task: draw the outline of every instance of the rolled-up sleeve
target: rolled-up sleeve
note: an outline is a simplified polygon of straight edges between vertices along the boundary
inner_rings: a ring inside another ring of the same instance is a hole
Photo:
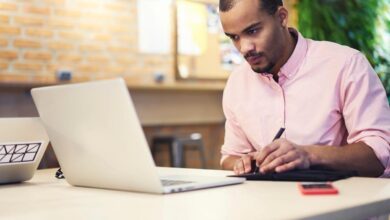
[[[351,58],[349,65],[346,65],[346,72],[341,89],[341,94],[344,94],[343,101],[343,112],[345,123],[349,133],[347,140],[348,143],[364,142],[372,148],[378,158],[385,168],[384,174],[380,177],[390,177],[390,110],[389,105],[384,88],[377,75],[365,57],[361,53],[357,53]]]

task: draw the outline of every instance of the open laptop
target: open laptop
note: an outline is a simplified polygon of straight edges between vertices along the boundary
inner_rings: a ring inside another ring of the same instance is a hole
[[[175,180],[159,176],[152,157],[145,137],[126,85],[123,79],[114,79],[91,82],[54,86],[32,89],[32,95],[41,118],[50,138],[53,148],[66,179],[71,185],[155,193],[169,193],[241,183],[245,180],[241,178],[224,177],[218,178],[193,176],[189,177],[177,176]]]
[[[14,183],[28,180],[32,178],[39,164],[48,144],[49,140],[45,130],[39,118],[0,118],[0,184]]]

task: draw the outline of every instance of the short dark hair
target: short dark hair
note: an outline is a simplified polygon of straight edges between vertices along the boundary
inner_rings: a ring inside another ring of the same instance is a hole
[[[281,0],[259,0],[260,4],[260,10],[265,10],[268,14],[273,15],[277,10],[279,6],[283,6],[283,1]],[[239,0],[219,0],[219,10],[222,12],[226,12],[233,8],[234,6]]]

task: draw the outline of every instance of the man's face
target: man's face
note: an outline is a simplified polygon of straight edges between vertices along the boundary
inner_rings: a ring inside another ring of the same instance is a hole
[[[220,15],[223,28],[227,36],[231,38],[235,46],[241,53],[250,65],[253,70],[258,73],[272,73],[272,72],[283,54],[285,44],[283,32],[285,28],[282,24],[282,21],[279,16],[278,11],[273,15],[268,14],[265,10],[260,10],[259,0],[239,0],[234,6],[233,8],[226,12],[221,12]]]

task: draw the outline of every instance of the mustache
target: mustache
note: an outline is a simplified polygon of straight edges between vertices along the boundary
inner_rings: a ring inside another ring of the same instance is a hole
[[[251,51],[244,55],[244,58],[247,59],[251,57],[262,56],[266,55],[262,52]]]

